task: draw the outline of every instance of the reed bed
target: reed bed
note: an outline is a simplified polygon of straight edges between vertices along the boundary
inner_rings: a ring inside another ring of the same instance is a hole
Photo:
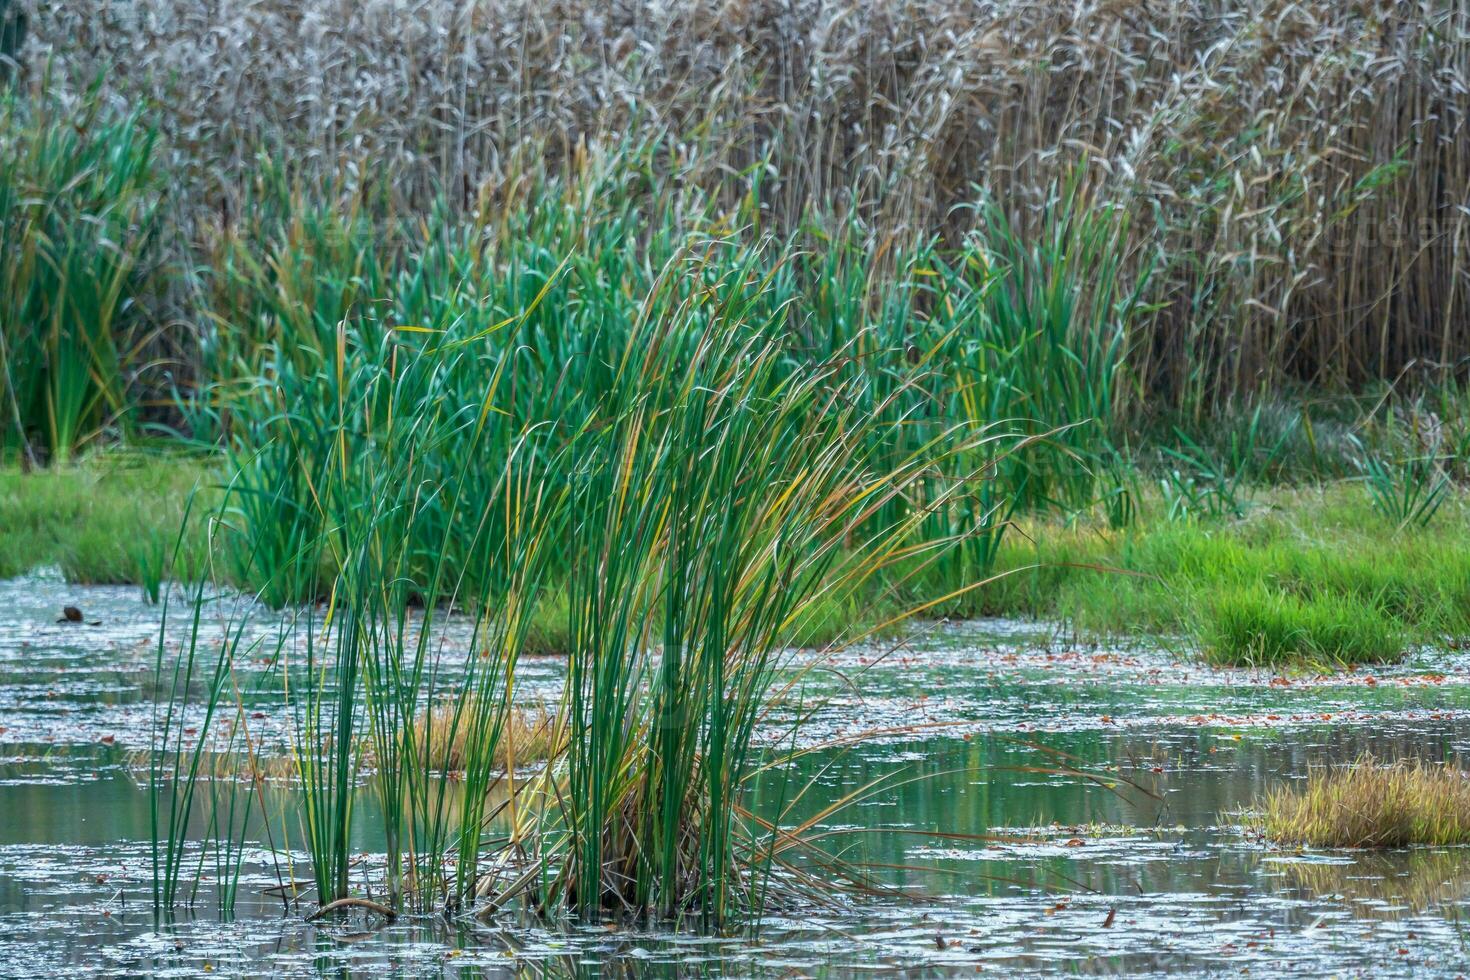
[[[1047,205],[1075,173],[1091,199],[1122,207],[1132,219],[1116,247],[1125,282],[1150,269],[1145,310],[1128,334],[1133,387],[1186,413],[1205,412],[1230,396],[1253,396],[1284,380],[1346,384],[1463,369],[1470,340],[1466,330],[1469,156],[1466,134],[1470,65],[1470,7],[1461,0],[1322,2],[1256,0],[1174,5],[803,0],[790,2],[589,5],[512,0],[330,3],[150,1],[35,7],[18,57],[72,101],[153,107],[191,238],[208,225],[231,225],[249,213],[250,173],[263,153],[309,184],[329,177],[351,194],[380,185],[416,212],[443,198],[460,211],[516,194],[527,172],[567,173],[585,154],[627,141],[653,147],[640,180],[703,190],[728,208],[753,198],[768,231],[789,235],[817,214],[856,215],[866,248],[883,253],[939,235],[952,244],[971,229],[977,187],[1028,237],[1045,226]]]
[[[1165,433],[1155,460],[1171,523],[1244,520],[1254,485],[1287,471],[1291,447],[1324,445],[1310,414],[1275,414],[1267,395],[1288,386],[1390,390],[1367,411],[1382,444],[1357,425],[1337,440],[1394,533],[1421,533],[1463,472],[1470,240],[1470,4],[1249,0],[1189,5],[795,1],[594,6],[572,0],[108,1],[82,8],[11,0],[0,8],[8,76],[0,118],[0,453],[59,465],[90,445],[162,435],[222,454],[222,486],[198,500],[206,535],[138,558],[155,595],[165,567],[199,569],[185,604],[191,639],[176,659],[160,640],[153,767],[156,906],[190,901],[196,821],[230,906],[247,838],[306,849],[320,906],[350,898],[364,792],[377,803],[386,907],[451,913],[521,901],[549,915],[652,917],[721,926],[755,917],[775,889],[817,892],[797,856],[806,842],[744,805],[773,773],[754,739],[791,636],[810,636],[860,600],[903,614],[968,608],[1027,511],[1101,516],[1112,532],[1132,523],[1143,499],[1140,438]],[[1263,662],[1296,655],[1388,656],[1404,644],[1387,617],[1342,625],[1346,599],[1256,589],[1250,582],[1212,607],[1219,648]],[[276,815],[261,794],[217,791],[216,753],[254,765],[245,704],[267,693],[285,703],[301,806]],[[569,673],[539,774],[515,775],[517,664],[550,642],[564,649]],[[270,664],[253,692],[240,689],[245,660]],[[448,621],[472,626],[455,649],[435,639]],[[201,640],[206,614],[227,624],[223,642]]]
[[[63,123],[45,116],[62,112],[59,103],[46,100],[32,106],[0,91],[0,256],[0,399],[6,443],[16,441],[28,465],[47,460],[65,463],[76,449],[105,430],[115,435],[132,430],[137,399],[133,381],[146,362],[155,326],[143,310],[159,256],[156,240],[161,226],[161,175],[154,164],[158,136],[137,113],[113,114],[95,97]]]

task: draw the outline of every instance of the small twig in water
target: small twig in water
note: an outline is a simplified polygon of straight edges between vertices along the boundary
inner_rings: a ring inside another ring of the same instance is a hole
[[[396,913],[390,908],[381,904],[368,899],[347,897],[332,901],[323,906],[307,917],[306,922],[313,922],[331,913],[344,908],[362,908],[376,913],[389,921],[393,921],[396,917]]]

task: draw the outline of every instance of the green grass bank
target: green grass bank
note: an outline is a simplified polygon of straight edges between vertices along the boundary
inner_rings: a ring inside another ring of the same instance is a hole
[[[1245,506],[1244,517],[1172,519],[1162,498],[1143,495],[1132,527],[1111,529],[1103,515],[1076,517],[1034,516],[1016,519],[996,552],[994,581],[931,611],[959,617],[1020,616],[1062,620],[1088,638],[1157,635],[1221,664],[1324,666],[1395,661],[1415,645],[1457,642],[1470,632],[1470,511],[1461,497],[1452,498],[1426,526],[1398,528],[1374,506],[1368,489],[1359,481],[1338,481],[1320,486],[1263,490]],[[196,457],[130,452],[95,454],[71,466],[26,473],[13,465],[0,469],[0,573],[8,578],[41,566],[58,566],[71,582],[148,584],[171,551],[191,493],[218,496],[218,467]],[[789,632],[791,641],[815,646],[864,633],[944,594],[944,585],[897,571],[876,581],[862,594],[817,602]],[[544,653],[564,653],[566,596],[553,587],[534,614],[529,648]],[[183,539],[182,556],[196,564],[207,553],[206,527],[198,507]]]
[[[1399,527],[1375,508],[1365,485],[1354,480],[1316,487],[1263,490],[1240,517],[1171,520],[1159,499],[1146,500],[1133,527],[1118,532],[1097,521],[1028,520],[1019,522],[1001,550],[996,568],[1005,575],[960,611],[967,614],[1026,615],[1064,620],[1086,635],[1115,636],[1148,632],[1182,639],[1213,663],[1265,665],[1286,662],[1329,665],[1394,661],[1413,645],[1449,642],[1470,632],[1470,551],[1464,547],[1468,516],[1462,499],[1449,502],[1425,527]]]

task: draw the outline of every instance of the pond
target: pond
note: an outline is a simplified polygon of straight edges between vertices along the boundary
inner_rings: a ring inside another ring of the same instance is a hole
[[[155,918],[150,900],[149,797],[137,769],[156,698],[153,664],[160,614],[131,588],[78,587],[45,574],[0,583],[0,974],[66,976],[242,974],[365,976],[738,976],[961,975],[1026,972],[1162,975],[1184,971],[1275,974],[1454,975],[1470,967],[1470,852],[1449,848],[1372,852],[1301,852],[1267,846],[1244,831],[1239,811],[1266,788],[1356,756],[1452,758],[1470,748],[1470,653],[1424,649],[1400,666],[1318,677],[1204,668],[1168,648],[1082,644],[1039,625],[1011,623],[927,624],[905,639],[826,657],[789,713],[822,703],[799,735],[815,748],[792,766],[786,786],[806,786],[794,814],[816,818],[846,859],[866,866],[871,894],[834,890],[831,907],[773,910],[755,935],[720,936],[555,925],[511,913],[487,921],[405,917],[382,929],[355,919],[311,926],[270,892],[275,876],[259,861],[248,864],[237,913],[225,919],[206,910]],[[554,697],[561,671],[556,658],[533,658],[518,675],[529,698]],[[831,803],[888,776],[857,803],[821,817]],[[67,604],[83,610],[83,623],[56,622]],[[269,738],[273,721],[264,702],[260,728]]]

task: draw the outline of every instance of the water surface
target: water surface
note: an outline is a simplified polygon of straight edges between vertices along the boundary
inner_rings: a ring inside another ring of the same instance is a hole
[[[806,689],[777,712],[764,738],[789,739],[781,718],[822,705],[799,737],[815,750],[789,769],[787,787],[808,786],[792,816],[804,817],[885,776],[891,781],[824,821],[848,859],[866,867],[875,895],[834,894],[834,908],[776,910],[753,937],[557,926],[510,913],[489,922],[402,918],[386,929],[351,920],[314,928],[266,892],[275,875],[265,861],[248,865],[238,914],[226,921],[207,911],[155,919],[149,896],[149,800],[136,771],[158,695],[154,672],[160,614],[132,589],[72,586],[46,575],[0,583],[0,974],[73,976],[238,974],[404,976],[851,976],[1045,972],[1145,975],[1184,972],[1451,976],[1470,968],[1470,863],[1464,850],[1420,848],[1389,852],[1302,852],[1268,847],[1243,831],[1238,811],[1268,787],[1362,754],[1456,758],[1470,749],[1470,656],[1425,650],[1400,666],[1320,677],[1205,668],[1163,648],[1080,644],[1046,627],[1013,623],[928,625],[904,642],[843,652],[808,674]],[[561,677],[558,660],[535,657],[519,672],[528,699],[554,698]],[[284,738],[284,720],[264,691],[252,699],[253,729],[268,746]],[[68,603],[84,610],[84,624],[55,622]],[[183,638],[177,623],[165,634],[166,655]]]

